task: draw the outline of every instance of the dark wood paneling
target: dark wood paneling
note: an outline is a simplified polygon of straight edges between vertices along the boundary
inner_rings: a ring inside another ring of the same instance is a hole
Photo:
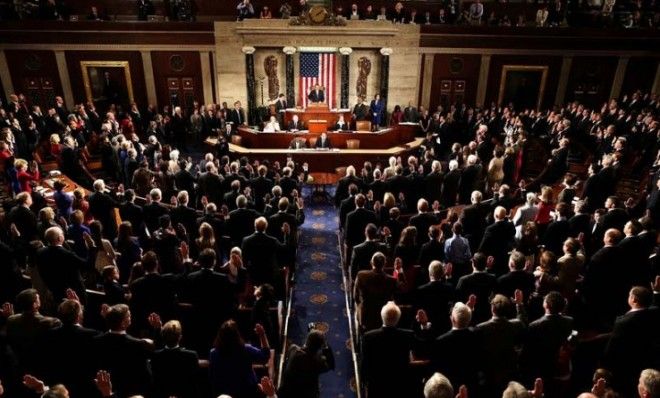
[[[152,58],[153,72],[156,88],[157,100],[160,107],[170,103],[168,91],[168,78],[192,78],[194,86],[194,98],[201,103],[204,103],[202,82],[201,73],[200,56],[199,52],[163,52],[155,51],[151,53]],[[183,61],[183,65],[172,67],[170,60],[178,56]]]
[[[572,63],[566,91],[565,100],[570,101],[577,100],[589,106],[597,106],[608,100],[617,65],[617,57],[574,57]]]
[[[39,86],[46,81],[50,81],[54,95],[61,95],[62,90],[54,52],[50,51],[14,50],[7,50],[5,53],[11,76],[14,89],[16,93],[23,93],[28,95],[30,81],[34,81]],[[41,106],[44,113],[43,107],[55,105],[50,100],[45,97],[40,95],[41,99],[37,105]],[[55,97],[51,95],[51,99]],[[69,106],[73,104],[65,104]]]
[[[65,53],[74,99],[77,103],[86,102],[86,98],[80,61],[128,61],[130,68],[134,99],[139,106],[146,106],[147,103],[146,90],[144,79],[144,72],[141,54],[135,51],[68,51]]]
[[[556,93],[562,61],[561,57],[545,56],[521,56],[499,55],[493,55],[491,59],[488,82],[486,101],[487,106],[492,102],[497,102],[498,98],[502,71],[504,65],[548,66],[548,73],[545,86],[545,92],[542,99],[541,108],[545,108],[554,105],[554,101]]]
[[[660,58],[640,57],[631,57],[628,63],[624,80],[621,92],[621,94],[630,94],[632,91],[640,89],[646,91],[651,91]]]
[[[449,80],[452,85],[451,94],[456,97],[455,85],[457,80],[465,82],[464,100],[463,102],[467,104],[475,104],[481,59],[481,55],[451,54],[437,54],[434,56],[433,69],[433,76],[431,82],[424,82],[424,84],[431,84],[431,90],[430,109],[433,110],[441,103],[441,86],[443,80]],[[463,66],[458,68],[459,64]]]

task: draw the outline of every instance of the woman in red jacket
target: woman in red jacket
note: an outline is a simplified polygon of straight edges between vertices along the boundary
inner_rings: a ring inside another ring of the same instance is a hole
[[[31,181],[38,181],[40,178],[40,176],[37,163],[33,161],[28,170],[28,162],[23,159],[17,159],[14,164],[17,171],[17,177],[20,187],[20,192],[26,192],[31,193],[32,191]]]

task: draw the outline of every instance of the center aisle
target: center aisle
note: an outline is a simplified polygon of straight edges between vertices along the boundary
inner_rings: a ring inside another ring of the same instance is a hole
[[[354,373],[348,319],[346,315],[346,303],[337,237],[338,225],[337,211],[330,203],[318,198],[311,200],[310,190],[305,189],[306,219],[301,228],[301,238],[298,251],[295,287],[293,291],[292,308],[288,333],[290,342],[300,345],[304,344],[309,324],[314,323],[325,332],[334,353],[336,364],[335,370],[326,373],[320,377],[321,398],[356,397]]]

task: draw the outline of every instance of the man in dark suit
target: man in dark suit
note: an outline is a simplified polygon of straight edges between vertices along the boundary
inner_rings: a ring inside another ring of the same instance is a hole
[[[359,96],[357,102],[353,109],[351,122],[354,128],[355,126],[355,122],[358,121],[369,120],[370,115],[369,114],[369,106],[365,103],[365,99]]]
[[[268,234],[276,238],[281,241],[284,241],[284,236],[282,231],[282,227],[286,222],[290,228],[290,235],[294,242],[289,242],[295,246],[295,240],[297,235],[298,227],[303,224],[305,219],[304,208],[304,201],[301,199],[297,200],[295,204],[295,214],[289,213],[290,203],[288,198],[282,197],[278,203],[278,212],[268,217]]]
[[[187,191],[181,189],[177,196],[177,206],[170,211],[170,214],[172,225],[176,226],[180,224],[184,226],[192,241],[198,235],[196,226],[197,212],[192,208],[188,206],[189,200],[189,195]]]
[[[446,332],[451,328],[448,315],[449,314],[450,306],[454,301],[454,287],[445,280],[445,271],[442,263],[437,260],[433,260],[428,267],[429,282],[417,288],[413,295],[416,309],[424,310],[427,315],[428,319],[432,323],[433,334],[437,336]]]
[[[618,198],[615,196],[611,196],[606,199],[605,204],[605,208],[607,209],[607,213],[603,217],[603,228],[606,230],[611,228],[615,228],[620,231],[623,231],[624,226],[626,222],[631,218],[626,211],[618,206],[619,202]]]
[[[442,172],[442,167],[440,162],[433,160],[431,168],[432,168],[431,172],[427,174],[424,178],[424,186],[425,184],[424,197],[432,203],[438,200],[442,205],[442,187],[444,178],[444,174]]]
[[[281,93],[278,97],[277,101],[275,103],[275,108],[276,112],[281,120],[280,112],[286,110],[288,107],[287,101],[285,95]]]
[[[569,210],[567,203],[557,203],[555,210],[554,219],[547,227],[541,241],[543,245],[545,245],[546,250],[553,252],[558,257],[564,254],[562,249],[563,244],[570,234],[570,224],[567,218]]]
[[[431,225],[427,231],[429,241],[425,243],[421,246],[417,264],[425,271],[434,260],[444,260],[445,258],[444,243],[442,239],[443,235],[442,230],[439,225]]]
[[[95,338],[94,343],[97,362],[96,369],[103,369],[111,373],[113,389],[118,396],[149,395],[151,388],[151,372],[147,361],[151,355],[151,346],[148,342],[133,337],[126,333],[131,325],[131,313],[128,306],[123,304],[111,306],[105,317],[109,331]]]
[[[355,184],[351,184],[348,188],[348,193],[346,197],[340,202],[339,206],[339,220],[340,228],[343,232],[345,230],[346,216],[356,208],[355,203],[355,197],[358,193],[358,189]]]
[[[183,283],[183,300],[192,305],[192,319],[193,329],[190,334],[191,340],[196,342],[194,348],[204,355],[209,351],[218,328],[224,321],[234,316],[237,305],[233,294],[234,289],[226,275],[213,271],[216,261],[215,251],[211,249],[204,249],[197,258],[201,268],[187,275]]]
[[[336,190],[335,195],[335,206],[340,207],[341,202],[349,196],[349,188],[351,184],[355,185],[357,191],[361,190],[363,185],[363,180],[356,176],[356,171],[354,166],[348,166],[346,169],[346,175],[339,179]]]
[[[51,330],[46,337],[47,352],[50,357],[58,359],[58,364],[47,369],[48,379],[53,383],[61,383],[65,385],[71,394],[77,394],[77,396],[95,396],[96,390],[93,380],[95,376],[93,342],[95,337],[99,335],[99,331],[82,327],[83,315],[82,307],[78,300],[68,299],[60,304],[58,308],[59,317],[62,321],[62,325]]]
[[[385,273],[384,268],[386,264],[386,258],[384,254],[380,252],[376,252],[371,259],[371,269],[357,272],[353,289],[353,294],[359,326],[361,329],[366,331],[375,329],[379,327],[381,320],[379,316],[381,310],[384,304],[393,299],[398,289],[399,281],[395,278]],[[403,271],[398,275],[401,281],[403,277]]]
[[[155,188],[150,191],[149,196],[150,202],[149,202],[143,206],[143,211],[145,224],[151,234],[152,234],[160,227],[159,220],[162,216],[169,214],[169,209],[161,203],[162,197],[162,193],[159,188]]]
[[[145,236],[145,227],[143,209],[134,203],[135,193],[131,188],[124,193],[124,202],[119,206],[120,217],[123,221],[127,221],[131,223],[132,229],[134,234],[140,237]]]
[[[458,190],[461,178],[461,172],[458,168],[458,162],[455,160],[451,160],[449,163],[449,172],[445,176],[442,186],[441,203],[444,207],[451,207],[456,205]]]
[[[264,202],[264,197],[266,194],[270,194],[271,190],[273,187],[273,181],[267,177],[268,168],[264,165],[260,165],[257,170],[258,176],[250,180],[250,187],[252,188],[256,211],[263,212],[265,203]]]
[[[179,346],[182,336],[182,329],[179,321],[173,320],[168,322],[162,327],[161,332],[162,337],[165,347],[153,353],[151,360],[151,365],[153,376],[156,397],[167,397],[174,396],[184,398],[195,398],[199,397],[199,390],[197,380],[199,369],[198,356],[196,352],[183,348]]]
[[[577,238],[580,233],[584,233],[585,241],[589,241],[591,233],[592,228],[591,221],[592,223],[591,216],[587,211],[586,213],[587,206],[586,202],[582,201],[578,201],[574,207],[574,215],[568,220],[569,224],[569,233],[572,238]]]
[[[573,329],[573,319],[561,314],[565,307],[565,299],[557,292],[550,292],[544,297],[543,306],[545,313],[542,317],[529,324],[527,330],[521,356],[521,364],[524,380],[531,382],[538,377],[542,378],[545,386],[550,386],[555,380],[557,374],[560,349],[568,339]]]
[[[369,210],[365,209],[366,198],[362,193],[355,196],[355,210],[347,214],[344,237],[344,243],[346,247],[346,253],[352,253],[352,248],[362,242],[363,232],[368,224],[377,224],[377,219],[375,213]],[[349,264],[351,259],[346,259]]]
[[[381,316],[377,319],[382,326],[368,332],[363,336],[362,345],[362,355],[361,372],[368,394],[369,398],[400,397],[409,396],[409,384],[412,380],[409,367],[411,351],[415,350],[418,344],[415,335],[412,330],[402,329],[397,327],[402,312],[391,300],[378,311]]]
[[[64,232],[58,227],[52,227],[46,230],[45,236],[48,246],[39,249],[36,255],[36,267],[43,282],[53,295],[54,301],[58,303],[65,298],[67,289],[73,289],[80,299],[82,303],[86,303],[86,291],[83,282],[82,273],[92,268],[92,263],[96,258],[96,254],[98,249],[89,235],[84,234],[83,237],[88,250],[88,258],[84,259],[78,256],[73,252],[63,247],[65,240]]]
[[[308,100],[313,103],[320,103],[325,102],[325,97],[324,92],[318,84],[317,83],[308,95]]]
[[[533,274],[526,271],[525,268],[526,259],[523,253],[515,250],[511,252],[508,260],[509,272],[503,275],[498,278],[496,292],[507,297],[512,297],[516,290],[521,290],[523,293],[525,298],[529,298],[535,287],[535,279]]]
[[[490,308],[489,304],[491,295],[493,294],[497,285],[497,281],[496,277],[487,271],[488,261],[487,257],[482,253],[475,253],[472,259],[472,264],[473,272],[460,278],[457,284],[456,291],[456,299],[465,302],[469,300],[470,295],[475,295],[476,299],[476,303],[473,312],[473,316],[475,323],[479,323],[488,319],[490,315]]]
[[[247,198],[243,195],[239,195],[236,200],[237,206],[238,208],[228,213],[227,227],[231,240],[232,246],[240,246],[242,243],[244,238],[253,233],[254,229],[254,221],[260,215],[255,210],[247,208]]]
[[[304,122],[300,121],[298,115],[294,114],[291,121],[287,124],[287,131],[291,131],[293,132],[303,130],[305,129]]]
[[[581,291],[588,309],[595,317],[600,326],[609,328],[617,315],[626,310],[626,286],[620,283],[621,270],[621,248],[617,246],[623,234],[615,229],[610,229],[605,232],[603,239],[604,246],[593,254],[587,266]]]
[[[284,242],[280,242],[275,238],[267,234],[268,222],[265,217],[259,217],[254,222],[254,233],[244,238],[241,247],[243,255],[243,261],[250,277],[251,281],[255,286],[265,283],[269,283],[275,287],[276,277],[280,269],[279,265],[277,261],[278,253],[287,248],[288,239],[290,238],[290,227],[287,223],[282,226]]]
[[[239,126],[243,125],[247,125],[248,123],[246,119],[244,110],[242,109],[240,101],[236,101],[234,104],[234,108],[229,112],[229,118],[228,116],[229,121],[233,123],[235,130]]]
[[[515,379],[517,372],[517,347],[522,343],[524,324],[518,319],[510,320],[506,317],[512,304],[507,297],[498,294],[491,301],[491,319],[476,326],[475,331],[477,335],[478,345],[482,356],[479,362],[479,367],[484,375],[484,388],[495,396],[504,389],[509,381]],[[516,294],[516,308],[520,316],[523,304],[521,294]]]
[[[429,211],[429,205],[426,199],[418,199],[417,206],[418,213],[410,218],[409,223],[410,226],[414,226],[417,230],[416,244],[420,246],[429,241],[430,238],[428,232],[431,226],[439,223],[438,214]]]
[[[119,207],[119,203],[109,194],[105,192],[106,189],[104,181],[99,179],[93,183],[94,191],[89,197],[89,211],[95,219],[101,221],[103,228],[103,236],[111,240],[116,237],[116,225],[114,217],[114,209]]]
[[[148,316],[152,313],[156,313],[168,320],[174,315],[176,304],[175,292],[172,279],[159,273],[159,261],[157,255],[152,251],[148,251],[142,257],[141,263],[145,272],[144,276],[132,282],[129,286],[131,294],[131,308],[135,315],[135,329],[141,331],[148,327],[147,322]]]
[[[353,247],[353,251],[351,256],[350,269],[350,273],[352,280],[355,280],[358,272],[364,270],[370,270],[370,263],[373,256],[376,252],[387,253],[388,249],[387,245],[377,240],[377,228],[375,224],[368,224],[364,231],[365,237],[365,241]]]
[[[627,396],[632,396],[636,393],[637,377],[644,368],[658,368],[660,355],[660,310],[653,305],[653,294],[647,287],[635,287],[629,291],[628,299],[629,311],[624,315],[617,317],[609,342],[605,351],[604,362],[615,376],[613,384],[618,391]]]
[[[465,385],[469,390],[477,386],[477,373],[478,343],[474,331],[469,327],[472,319],[472,312],[468,306],[458,301],[454,306],[451,312],[450,319],[452,328],[431,343],[431,366],[433,370],[443,374],[456,386]]]
[[[631,220],[626,223],[623,229],[625,237],[620,241],[618,245],[621,249],[622,258],[626,260],[626,272],[621,276],[620,283],[624,284],[628,288],[635,286],[648,286],[654,276],[650,267],[648,259],[650,253],[646,252],[644,245],[646,244],[638,235],[641,230],[641,224],[636,220]]]
[[[511,222],[506,218],[506,208],[499,206],[493,211],[495,222],[486,228],[484,235],[478,250],[479,252],[483,252],[486,256],[493,256],[495,260],[495,267],[494,271],[498,276],[505,272],[507,263],[508,253],[513,245],[515,233],[515,228]]]
[[[467,165],[464,169],[461,175],[458,188],[459,199],[459,203],[464,204],[470,203],[471,193],[477,188],[481,175],[481,166],[477,165],[478,158],[474,155],[468,156]]]
[[[37,372],[42,369],[41,359],[44,357],[42,351],[44,339],[50,330],[61,325],[60,321],[56,318],[47,317],[40,314],[41,302],[38,292],[34,289],[26,289],[18,294],[15,301],[17,314],[10,315],[6,322],[5,329],[5,334],[7,343],[17,361],[19,370],[18,374],[23,374],[31,372]]]
[[[185,160],[179,160],[179,171],[176,172],[174,176],[177,189],[180,191],[184,190],[188,192],[189,196],[189,202],[195,205],[196,201],[195,192],[196,194],[195,185],[196,179],[194,175],[188,169],[192,166]]]
[[[198,178],[198,193],[199,197],[206,196],[209,202],[214,203],[219,206],[222,202],[223,194],[222,187],[224,178],[220,175],[219,175],[214,163],[209,161],[205,165],[205,171]]]
[[[299,181],[295,178],[293,173],[293,169],[289,167],[284,167],[282,171],[284,176],[280,179],[279,184],[281,188],[283,197],[287,197],[292,198],[292,194],[293,190],[297,190],[300,194],[301,191],[299,185]]]
[[[464,207],[459,220],[462,224],[464,235],[470,243],[471,250],[473,250],[478,246],[482,239],[486,225],[486,217],[489,210],[488,205],[482,204],[482,193],[479,191],[473,191],[471,195],[471,205]]]
[[[323,132],[319,138],[317,140],[315,146],[317,148],[331,149],[332,145],[329,138],[327,137],[327,133]]]

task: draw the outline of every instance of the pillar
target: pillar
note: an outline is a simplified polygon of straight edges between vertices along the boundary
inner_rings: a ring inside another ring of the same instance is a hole
[[[559,78],[555,100],[555,105],[559,105],[563,104],[565,100],[565,96],[566,92],[572,64],[572,56],[565,56],[562,60],[562,65]]]
[[[75,103],[73,93],[71,86],[70,78],[67,65],[64,51],[58,50],[55,53],[56,62],[63,92],[62,95],[64,98],[65,104],[68,109],[72,109]]]
[[[388,102],[389,80],[389,65],[390,59],[389,57],[393,52],[392,48],[381,48],[380,52],[381,54],[381,61],[380,84],[380,94],[383,101],[383,107],[384,111],[383,120],[386,125],[388,118],[387,108]]]
[[[4,50],[0,50],[0,80],[5,91],[5,98],[9,101],[9,95],[14,93],[13,82],[12,83],[10,72]]]
[[[341,70],[340,93],[340,108],[345,109],[349,108],[349,73],[350,55],[353,50],[349,47],[343,47],[339,49],[341,56]]]
[[[148,104],[151,105],[158,106],[157,94],[156,87],[153,70],[153,66],[152,59],[150,51],[141,51],[141,55],[143,66],[144,79],[145,83]]]
[[[491,55],[482,55],[480,65],[479,79],[477,88],[476,101],[476,106],[481,107],[485,107],[486,98],[486,94],[490,64],[491,59]]]
[[[242,48],[242,52],[245,54],[246,72],[247,104],[247,114],[248,124],[253,125],[258,124],[258,114],[256,104],[255,90],[254,59],[254,52],[256,51],[255,47],[247,46]]]
[[[201,75],[202,79],[203,95],[204,99],[200,102],[205,104],[212,103],[214,98],[213,91],[211,64],[211,60],[210,55],[208,51],[200,51],[200,55]]]
[[[629,61],[630,57],[627,56],[619,58],[616,70],[611,89],[610,96],[611,99],[617,99],[620,95],[626,73],[627,65]]]
[[[288,46],[283,48],[283,52],[285,53],[285,65],[286,93],[286,97],[287,105],[292,108],[295,107],[296,101],[295,97],[294,74],[294,62],[293,55],[296,51],[295,47]]]

